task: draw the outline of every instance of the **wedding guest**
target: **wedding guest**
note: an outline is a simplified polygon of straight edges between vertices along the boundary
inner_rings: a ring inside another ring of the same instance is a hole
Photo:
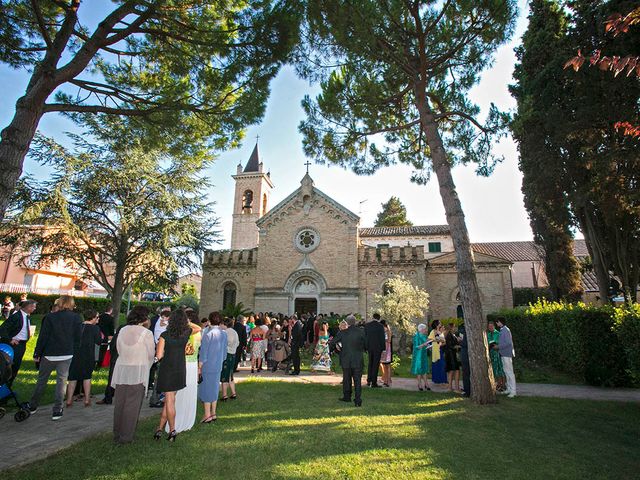
[[[10,387],[18,374],[26,349],[27,344],[31,337],[31,331],[30,316],[35,310],[37,305],[34,300],[27,300],[21,303],[19,310],[12,314],[0,327],[0,343],[4,343],[8,344],[13,348],[14,354],[12,362],[12,375],[7,383]]]
[[[238,335],[239,343],[238,347],[235,353],[235,357],[234,372],[239,372],[238,367],[239,363],[244,355],[247,345],[246,319],[243,315],[238,315],[233,327],[237,334]]]
[[[387,322],[384,319],[379,322],[383,325],[385,334],[385,350],[382,352],[381,359],[382,376],[383,386],[388,387],[392,384],[391,375],[391,364],[393,361],[393,354],[392,341],[393,337],[391,329]]]
[[[195,423],[197,410],[198,370],[198,353],[201,342],[201,328],[198,316],[194,310],[189,309],[185,311],[191,330],[191,334],[188,342],[185,348],[186,362],[186,387],[176,392],[175,403],[175,430],[177,434],[191,429]],[[165,427],[166,432],[169,433],[170,429],[168,423]]]
[[[8,319],[10,315],[14,308],[14,304],[11,296],[6,296],[3,303],[2,308],[2,316],[6,319]]]
[[[158,427],[154,435],[155,440],[160,439],[167,423],[169,427],[169,435],[166,439],[173,442],[177,438],[176,423],[176,392],[186,387],[187,383],[186,376],[186,348],[193,330],[184,309],[177,309],[170,316],[166,331],[161,334],[156,349],[156,357],[158,361],[162,361],[159,367],[157,382],[157,389],[165,394],[164,403]]]
[[[411,374],[416,376],[419,391],[430,390],[428,383],[427,375],[429,372],[428,349],[433,341],[427,339],[427,326],[421,322],[418,326],[417,332],[414,334],[413,341],[412,359],[411,368]]]
[[[511,399],[516,396],[516,381],[513,366],[513,359],[515,356],[515,352],[511,332],[507,325],[504,317],[498,317],[495,322],[500,329],[500,335],[498,347],[504,372],[506,379],[506,389],[504,393],[508,395]]]
[[[49,314],[44,318],[34,351],[34,361],[39,362],[38,379],[28,407],[32,414],[37,411],[40,399],[46,388],[51,373],[56,370],[56,380],[55,401],[53,407],[52,420],[58,420],[62,418],[67,377],[74,352],[74,348],[80,341],[80,330],[82,322],[82,317],[73,311],[75,307],[75,301],[72,296],[64,295],[58,299],[59,311]]]
[[[293,370],[289,375],[299,375],[301,362],[300,351],[304,344],[303,323],[294,315],[292,315],[289,325],[290,338],[291,354],[291,359]]]
[[[266,339],[267,335],[264,329],[262,329],[262,319],[258,318],[256,321],[256,325],[251,330],[249,336],[251,340],[251,373],[262,371],[262,362],[264,351],[264,342]]]
[[[220,315],[215,312],[210,315],[210,320],[211,326],[203,332],[200,352],[199,365],[199,374],[202,380],[199,386],[198,395],[204,406],[204,412],[201,422],[208,424],[217,420],[217,415],[216,411],[220,385],[221,374],[223,363],[227,356],[227,332],[220,328],[221,320]]]
[[[461,392],[460,387],[460,361],[458,357],[460,348],[460,342],[457,334],[457,330],[454,323],[449,323],[446,331],[445,338],[446,347],[445,354],[445,366],[448,377],[449,391],[454,392]]]
[[[499,350],[499,346],[500,332],[495,328],[495,324],[492,320],[488,322],[487,338],[491,363],[494,376],[497,386],[497,390],[501,392],[505,390],[505,377]]]
[[[385,348],[385,331],[380,322],[380,313],[374,313],[372,320],[366,323],[364,327],[367,345],[366,347],[368,354],[368,365],[367,386],[374,388],[382,387],[377,382],[381,356]]]
[[[137,305],[131,309],[127,317],[127,324],[120,329],[115,336],[117,353],[111,383],[115,390],[114,399],[114,422],[113,426],[114,442],[118,444],[125,444],[133,441],[141,407],[145,395],[150,369],[154,359],[155,346],[152,334],[148,328],[149,322],[148,318],[149,309],[141,305]]]
[[[318,333],[315,337],[316,342],[311,367],[311,371],[316,371],[331,372],[331,359],[329,345],[329,338],[328,323],[323,321],[320,326]]]
[[[152,391],[149,401],[150,407],[157,408],[162,408],[164,399],[163,392],[157,388],[157,379],[159,364],[155,361],[151,368],[149,378],[149,384]],[[153,333],[154,341],[157,347],[160,337],[167,329],[171,313],[171,309],[167,307],[163,307],[160,311],[156,319],[155,324],[150,325],[150,329]]]
[[[363,355],[366,344],[366,340],[364,332],[362,328],[356,326],[356,317],[350,314],[346,319],[348,326],[347,330],[341,330],[330,342],[332,348],[339,350],[340,363],[343,371],[343,382],[342,380],[343,396],[338,400],[346,402],[351,402],[352,386],[355,393],[354,403],[356,407],[362,406],[361,391],[361,382],[363,366]]]
[[[233,327],[235,322],[232,318],[226,318],[221,328],[227,333],[227,354],[222,366],[221,374],[222,390],[222,401],[226,401],[229,397],[233,400],[237,398],[233,372],[233,368],[235,364],[235,353],[239,345],[238,335]],[[227,397],[227,389],[229,388],[231,392],[231,396]]]
[[[95,368],[96,361],[95,350],[102,342],[102,335],[99,327],[96,325],[98,320],[98,314],[94,309],[90,309],[83,312],[84,320],[81,329],[80,344],[75,350],[70,366],[69,371],[66,400],[66,406],[70,408],[73,404],[73,395],[77,384],[81,381],[83,390],[85,408],[91,405],[90,395],[92,374]]]
[[[445,345],[445,340],[443,332],[444,327],[439,320],[433,320],[431,327],[431,331],[428,337],[432,342],[432,365],[431,369],[432,373],[432,382],[435,384],[445,384],[448,382],[446,373],[444,357],[442,359],[441,350],[442,346]]]
[[[110,304],[100,316],[98,320],[98,326],[102,335],[102,337],[96,369],[101,367],[108,348],[109,343],[114,335],[115,331],[115,326],[114,317],[112,316],[113,308]]]

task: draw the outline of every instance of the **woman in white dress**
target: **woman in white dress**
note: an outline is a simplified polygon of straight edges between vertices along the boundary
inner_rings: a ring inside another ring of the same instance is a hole
[[[186,312],[192,332],[186,348],[186,387],[180,390],[176,394],[175,407],[176,411],[175,424],[175,430],[177,434],[191,429],[195,423],[197,408],[198,380],[198,352],[201,341],[201,329],[198,315],[192,310],[187,310]],[[169,434],[169,424],[167,423],[164,430]]]

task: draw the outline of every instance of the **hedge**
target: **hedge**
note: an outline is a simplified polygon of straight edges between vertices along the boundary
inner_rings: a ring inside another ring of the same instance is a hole
[[[526,306],[530,304],[535,303],[541,299],[551,299],[551,294],[549,289],[545,288],[524,288],[518,287],[513,289],[513,306]]]
[[[587,305],[583,303],[570,304],[540,300],[531,306],[499,311],[488,316],[488,320],[494,320],[499,316],[503,316],[513,335],[516,354],[582,378],[587,384],[599,386],[629,386],[640,383],[640,310],[638,306],[622,307]]]
[[[111,304],[111,300],[106,298],[94,297],[74,297],[77,311],[81,312],[88,309],[94,309],[100,312],[104,311],[107,306]],[[49,312],[54,302],[61,295],[45,295],[29,293],[28,298],[38,302],[37,306],[36,313],[44,314]],[[177,306],[177,303],[162,302],[136,301],[132,300],[130,305],[145,305],[153,311],[159,306],[169,306],[173,308]],[[15,305],[20,300],[20,293],[0,292],[0,298],[3,302],[7,296],[11,297]],[[127,301],[123,300],[121,308],[121,312],[126,312],[127,306]]]

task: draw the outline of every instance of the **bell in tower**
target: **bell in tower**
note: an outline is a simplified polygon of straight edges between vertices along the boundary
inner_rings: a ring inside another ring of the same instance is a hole
[[[244,169],[239,164],[236,175],[232,175],[236,183],[233,216],[231,249],[251,249],[258,246],[259,230],[255,223],[260,218],[267,212],[270,194],[273,186],[269,173],[264,174],[263,167],[259,155],[257,142]]]

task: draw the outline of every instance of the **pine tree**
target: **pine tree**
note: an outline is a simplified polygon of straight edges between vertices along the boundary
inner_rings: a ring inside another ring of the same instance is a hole
[[[377,227],[402,226],[411,226],[414,224],[407,219],[407,215],[406,208],[398,198],[393,196],[385,203],[381,204],[382,209],[379,213],[376,220],[375,225]]]

